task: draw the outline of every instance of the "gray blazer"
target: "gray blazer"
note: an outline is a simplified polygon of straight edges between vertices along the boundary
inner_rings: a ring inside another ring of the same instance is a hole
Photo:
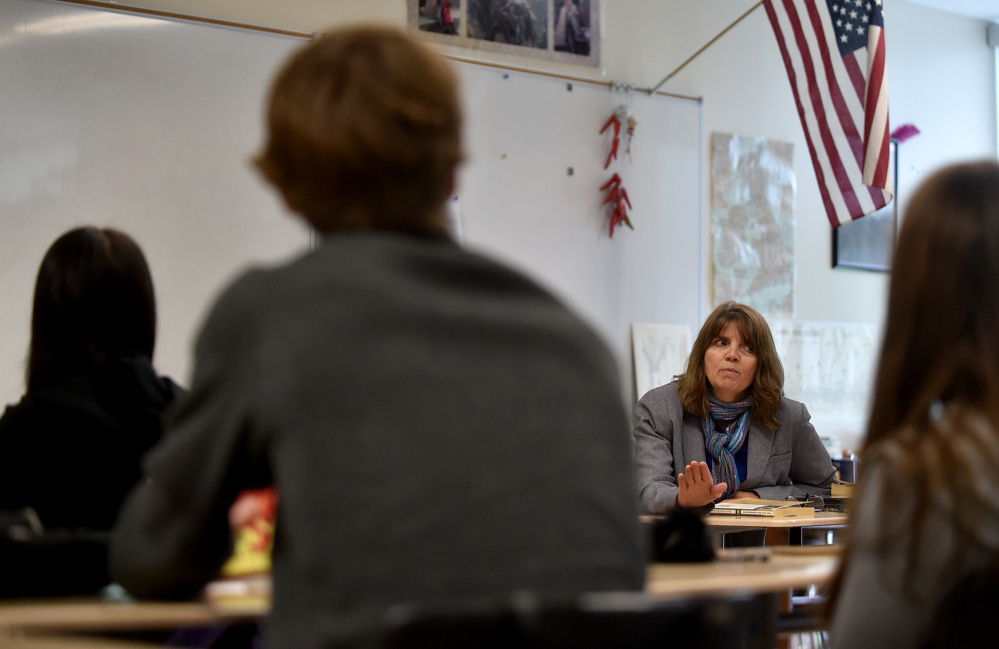
[[[678,489],[676,477],[692,461],[706,461],[705,441],[700,418],[682,410],[677,381],[649,391],[637,404],[634,432],[636,469],[640,499],[647,513],[660,514],[675,508]],[[764,499],[781,500],[788,496],[828,495],[835,472],[828,453],[810,422],[810,415],[802,403],[784,397],[778,412],[780,427],[774,432],[753,422],[748,434],[747,478],[741,484],[741,490],[754,492]]]

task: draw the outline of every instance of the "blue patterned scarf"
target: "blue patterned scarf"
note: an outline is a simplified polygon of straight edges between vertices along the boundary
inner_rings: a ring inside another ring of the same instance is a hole
[[[750,410],[753,402],[751,393],[743,402],[726,403],[709,394],[710,416],[702,420],[705,439],[705,447],[712,459],[711,473],[715,484],[722,482],[727,483],[727,489],[722,498],[728,499],[739,490],[740,482],[734,456],[745,442],[751,418]],[[722,431],[716,430],[716,421],[721,423]]]

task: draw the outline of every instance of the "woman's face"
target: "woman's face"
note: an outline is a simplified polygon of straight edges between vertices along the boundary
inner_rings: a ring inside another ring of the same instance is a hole
[[[706,378],[712,387],[715,397],[727,403],[740,401],[744,398],[754,382],[757,366],[755,351],[742,340],[742,336],[736,324],[729,322],[710,344],[705,354],[704,362]]]

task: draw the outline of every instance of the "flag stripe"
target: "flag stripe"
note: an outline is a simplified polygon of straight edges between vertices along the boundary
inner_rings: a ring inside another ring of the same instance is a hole
[[[862,102],[865,100],[866,88],[866,80],[865,73],[859,62],[858,51],[855,55],[843,57],[844,64],[852,86],[855,90],[858,102]]]
[[[770,2],[766,2],[765,7],[776,35],[780,51],[785,64],[801,121],[805,123],[807,119],[804,106],[799,96],[799,90],[796,78],[797,74],[782,31],[781,25]],[[817,177],[820,194],[827,215],[833,215],[839,211],[828,189],[824,180],[823,164],[812,141],[811,131],[806,126],[805,134],[815,173]]]
[[[864,167],[864,179],[868,184],[886,186],[888,160],[887,149],[889,143],[888,130],[887,92],[882,92],[884,77],[885,45],[882,30],[873,26],[869,38],[875,42],[874,50],[875,54],[869,61],[868,84],[865,108],[865,129],[864,134],[868,152]]]
[[[833,139],[831,127],[837,126],[839,120],[831,121],[827,116],[826,106],[827,101],[823,94],[828,88],[828,84],[824,83],[820,86],[817,79],[818,68],[813,64],[812,51],[813,46],[807,42],[806,31],[793,0],[781,0],[790,19],[802,74],[798,76],[799,84],[804,86],[805,92],[797,94],[808,98],[806,115],[811,123],[811,146],[820,145],[819,158],[824,168],[823,177],[832,195],[840,197],[844,204],[844,209],[837,209],[835,214],[829,215],[831,223],[835,226],[850,219],[850,215],[861,211],[856,195],[849,183],[839,150]],[[809,30],[808,34],[815,38],[815,33]]]
[[[890,157],[887,90],[885,84],[885,45],[880,5],[872,5],[869,14],[861,15],[834,2],[827,3],[823,0],[765,0],[764,4],[782,56],[798,109],[826,213],[833,227],[868,214],[885,205],[892,197],[887,190]],[[831,10],[837,8],[835,27]]]
[[[831,32],[824,28],[821,14],[814,3],[806,3],[811,27],[815,36],[815,47],[823,61],[823,69],[827,74],[819,84],[824,93],[823,102],[832,104],[838,123],[820,121],[820,125],[836,134],[836,140],[829,152],[832,164],[840,168],[842,172],[837,174],[839,189],[847,200],[850,217],[873,210],[873,206],[866,201],[866,193],[850,181],[862,171],[864,156],[863,142],[857,126],[855,115],[862,114],[863,106],[858,102],[852,102],[852,107],[842,92],[842,81],[851,86],[845,66],[840,64],[844,58],[857,60],[854,55],[841,56]],[[838,220],[841,224],[845,220],[840,216]]]

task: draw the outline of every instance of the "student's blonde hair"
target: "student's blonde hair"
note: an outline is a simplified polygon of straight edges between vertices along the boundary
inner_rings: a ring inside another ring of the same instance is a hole
[[[461,120],[457,79],[448,63],[402,32],[388,27],[364,26],[330,31],[297,51],[283,67],[273,84],[267,116],[267,142],[254,162],[265,177],[280,190],[289,206],[322,233],[348,229],[388,229],[433,234],[445,231],[444,206],[456,168],[462,159]]]

